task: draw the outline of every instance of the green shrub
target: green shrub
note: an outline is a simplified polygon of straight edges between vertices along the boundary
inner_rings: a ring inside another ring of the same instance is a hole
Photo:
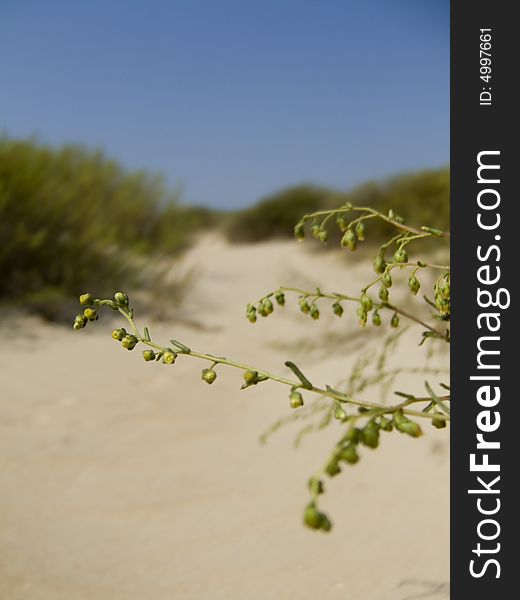
[[[46,316],[51,316],[62,299],[71,298],[93,285],[108,293],[114,287],[133,287],[139,283],[134,258],[149,253],[174,253],[186,247],[193,231],[209,222],[212,213],[204,209],[180,207],[174,194],[167,191],[161,178],[141,171],[128,171],[102,153],[70,145],[55,149],[30,140],[23,142],[0,137],[0,300],[22,303],[39,312],[44,305]]]
[[[449,169],[445,168],[404,175],[379,182],[368,182],[346,193],[333,190],[305,185],[289,188],[262,200],[254,206],[231,215],[224,231],[231,242],[258,242],[275,238],[290,238],[293,234],[294,223],[298,221],[301,214],[328,209],[348,203],[360,206],[366,205],[385,213],[392,209],[403,218],[425,223],[432,222],[438,223],[440,228],[449,229]],[[391,228],[383,220],[369,224],[371,234],[369,241],[379,243],[391,233]],[[339,232],[331,232],[330,242],[338,242]]]

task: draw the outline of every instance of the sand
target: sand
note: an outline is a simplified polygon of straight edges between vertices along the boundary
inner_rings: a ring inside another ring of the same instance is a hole
[[[43,600],[300,599],[398,600],[448,597],[449,568],[449,441],[447,432],[429,427],[418,441],[399,434],[385,434],[379,450],[364,449],[361,462],[329,482],[322,504],[335,524],[330,535],[303,528],[300,515],[308,498],[305,481],[321,466],[342,430],[336,422],[321,432],[307,436],[299,449],[294,449],[295,425],[284,428],[265,445],[259,445],[258,436],[277,419],[290,413],[286,389],[269,382],[240,392],[241,374],[222,367],[212,387],[200,381],[201,362],[185,357],[172,366],[144,363],[138,350],[129,353],[110,338],[111,322],[105,317],[81,333],[26,317],[2,323],[0,357],[0,600]],[[230,247],[217,238],[205,238],[185,256],[184,265],[197,267],[197,278],[182,307],[168,321],[149,323],[153,338],[165,342],[172,336],[199,350],[232,357],[290,377],[282,362],[292,357],[314,383],[335,385],[346,376],[364,347],[351,309],[341,320],[330,314],[315,322],[299,313],[294,298],[283,309],[251,326],[244,317],[244,305],[283,283],[356,293],[368,277],[367,264],[350,255],[318,252],[315,245],[284,242]],[[392,355],[396,364],[424,364],[417,342],[420,329],[414,328]],[[420,392],[423,376],[407,376],[406,389]],[[371,335],[369,345],[377,348],[382,338]],[[446,356],[433,359],[445,366]]]

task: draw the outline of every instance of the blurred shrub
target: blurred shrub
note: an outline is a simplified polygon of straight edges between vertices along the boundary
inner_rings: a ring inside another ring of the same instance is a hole
[[[342,196],[325,188],[316,187],[308,185],[301,185],[286,189],[262,200],[253,207],[231,214],[224,228],[227,238],[233,242],[257,242],[274,238],[287,238],[293,235],[294,226],[303,215],[322,208],[333,208],[342,202]]]
[[[139,171],[126,171],[117,162],[107,159],[100,151],[90,151],[78,146],[66,146],[56,149],[30,141],[17,141],[0,137],[0,301],[22,301],[38,311],[40,305],[49,305],[49,300],[75,296],[86,289],[95,288],[102,294],[138,283],[139,274],[134,257],[149,253],[174,253],[187,246],[192,232],[210,222],[211,213],[203,209],[178,207],[177,198],[166,190],[161,178]]]
[[[342,193],[328,189],[305,185],[286,189],[261,201],[253,207],[231,214],[224,231],[231,242],[257,242],[274,238],[292,238],[294,226],[304,214],[323,209],[329,209],[350,202],[358,206],[368,205],[382,212],[387,212],[391,208],[406,219],[418,223],[431,223],[442,229],[449,229],[449,168],[431,170],[400,176],[380,182],[371,182],[358,187],[351,191]],[[388,227],[384,222],[377,220],[366,225],[371,229],[370,241],[378,243],[388,234]],[[331,223],[330,232],[332,242],[340,234]]]

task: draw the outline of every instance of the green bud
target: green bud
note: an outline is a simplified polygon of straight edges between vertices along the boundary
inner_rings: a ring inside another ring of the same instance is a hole
[[[397,328],[399,325],[399,316],[396,314],[398,313],[394,313],[391,319],[390,324],[392,328]]]
[[[339,402],[336,402],[333,414],[335,419],[342,421],[347,418],[347,414]]]
[[[303,406],[304,402],[301,393],[300,393],[296,391],[292,391],[289,396],[291,408],[295,409],[300,407]]]
[[[314,238],[319,239],[319,237],[321,229],[319,224],[315,223],[311,226],[311,232]]]
[[[316,320],[319,319],[320,313],[318,308],[316,304],[312,303],[314,304],[311,304],[309,313],[312,318],[312,319]]]
[[[343,232],[345,232],[346,231],[348,227],[348,223],[344,216],[340,214],[337,218],[337,222],[339,229]]]
[[[86,308],[84,311],[84,317],[91,321],[97,320],[98,316],[98,312],[96,309],[92,308]]]
[[[276,301],[279,306],[284,306],[285,304],[285,296],[283,292],[278,292],[277,294],[276,292],[275,299]]]
[[[355,251],[357,244],[355,233],[349,228],[344,234],[341,240],[340,245],[347,248],[352,251]]]
[[[261,307],[266,315],[272,314],[274,310],[273,304],[271,300],[268,298],[264,298],[261,303]]]
[[[379,299],[383,302],[387,302],[389,297],[389,293],[387,288],[383,285],[381,285],[379,289],[378,295]]]
[[[294,234],[297,240],[299,241],[303,241],[305,237],[305,230],[304,223],[302,222],[298,222],[294,228]]]
[[[356,224],[355,232],[359,241],[364,241],[365,239],[365,227],[364,223],[361,221]]]
[[[92,306],[94,303],[94,297],[89,293],[84,293],[86,294],[82,294],[79,298],[79,301],[82,306]]]
[[[450,273],[444,273],[438,281],[437,284],[437,288],[441,295],[444,299],[449,300],[450,298]]]
[[[387,432],[393,430],[393,425],[392,421],[383,416],[379,418],[379,424],[380,428]]]
[[[356,464],[359,460],[359,456],[357,452],[356,446],[354,444],[350,444],[341,450],[339,456],[340,460],[346,461],[351,464]]]
[[[313,503],[311,503],[305,508],[303,520],[305,525],[312,529],[316,530],[320,528],[323,518],[323,514],[318,511]]]
[[[306,299],[302,298],[299,302],[299,306],[302,313],[307,314],[310,312],[310,307]]]
[[[162,356],[162,360],[163,364],[167,364],[170,365],[175,363],[177,356],[177,354],[171,350],[165,350]]]
[[[73,326],[74,330],[78,330],[83,328],[87,325],[88,319],[82,314],[78,314],[75,318],[75,320]]]
[[[418,437],[423,434],[420,426],[416,423],[410,420],[401,412],[395,412],[393,418],[394,424],[397,430],[403,433],[405,433],[413,437]]]
[[[122,338],[121,343],[123,347],[129,350],[133,350],[137,344],[138,342],[137,338],[133,335],[129,334]]]
[[[318,238],[322,243],[326,243],[328,239],[328,233],[326,229],[320,229],[318,234]]]
[[[325,490],[324,487],[322,480],[313,477],[309,479],[308,484],[309,490],[310,490],[312,494],[317,495],[323,494]]]
[[[211,384],[215,381],[217,377],[217,373],[212,369],[211,368],[207,368],[202,370],[201,377],[206,383]]]
[[[386,287],[387,288],[391,288],[392,286],[392,278],[389,272],[386,272],[382,277],[381,279],[382,285]]]
[[[417,294],[420,288],[420,283],[416,276],[412,275],[409,279],[408,282],[408,286],[411,292],[415,295]]]
[[[372,301],[369,296],[365,293],[363,293],[360,299],[360,306],[362,307],[365,312],[369,312],[372,309],[373,305]]]
[[[127,331],[123,328],[120,328],[113,331],[112,332],[112,336],[114,340],[120,341],[127,335]]]
[[[394,262],[399,263],[404,263],[408,262],[408,256],[405,248],[404,247],[400,247],[395,253],[393,257]]]
[[[326,532],[329,532],[332,528],[332,524],[328,517],[324,514],[322,513],[321,521],[320,525],[320,529]]]
[[[373,267],[375,272],[378,274],[380,274],[384,273],[385,269],[386,269],[387,265],[382,255],[378,254],[373,263]]]
[[[378,327],[381,326],[381,318],[378,311],[376,309],[372,315],[372,323],[373,325]]]
[[[344,310],[342,306],[339,302],[335,302],[332,306],[332,311],[333,309],[334,314],[340,317],[343,315]]]
[[[114,298],[117,304],[122,307],[128,307],[129,303],[129,299],[126,293],[118,292],[114,295]]]
[[[351,427],[347,432],[345,436],[345,439],[353,444],[358,444],[361,438],[361,431],[359,428]]]
[[[358,324],[359,322],[360,327],[365,327],[367,322],[368,313],[360,306],[357,310]]]
[[[377,448],[379,441],[379,427],[376,422],[371,420],[365,426],[362,430],[362,443],[367,446],[371,448]]]
[[[148,350],[143,350],[142,354],[145,361],[151,361],[155,360],[155,354],[153,350],[147,349]]]
[[[248,370],[244,372],[243,376],[245,383],[249,385],[256,384],[258,380],[258,372],[256,371]]]
[[[255,307],[253,306],[249,306],[251,307],[248,307],[246,315],[247,315],[247,319],[252,323],[254,323],[257,321],[256,312],[257,312]]]
[[[446,419],[442,417],[441,413],[435,413],[431,421],[433,427],[434,427],[438,429],[445,428],[446,426]]]
[[[341,469],[337,458],[332,458],[326,466],[325,468],[325,472],[330,476],[328,477],[333,477],[340,473]]]

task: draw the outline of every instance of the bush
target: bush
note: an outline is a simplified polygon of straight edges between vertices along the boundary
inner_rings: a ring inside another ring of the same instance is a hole
[[[436,222],[441,229],[449,229],[449,168],[426,171],[400,176],[379,182],[371,182],[360,186],[348,193],[306,185],[289,188],[262,200],[254,207],[232,214],[224,231],[231,242],[258,242],[275,238],[292,238],[294,224],[298,221],[301,215],[319,210],[325,210],[348,203],[370,206],[385,214],[391,209],[404,218],[420,223]],[[384,221],[377,221],[367,225],[371,232],[370,240],[375,243],[381,242],[392,230]],[[337,242],[339,233],[332,233],[331,241]]]
[[[52,316],[52,306],[64,298],[71,297],[94,285],[108,293],[114,287],[132,286],[137,283],[138,274],[133,257],[149,253],[174,253],[186,247],[193,231],[203,226],[211,217],[211,213],[204,209],[179,207],[175,196],[167,191],[161,178],[141,171],[128,171],[99,151],[91,151],[78,146],[69,145],[56,149],[31,141],[17,141],[0,137],[0,300],[24,303],[38,311],[40,306],[45,306],[47,316]]]

